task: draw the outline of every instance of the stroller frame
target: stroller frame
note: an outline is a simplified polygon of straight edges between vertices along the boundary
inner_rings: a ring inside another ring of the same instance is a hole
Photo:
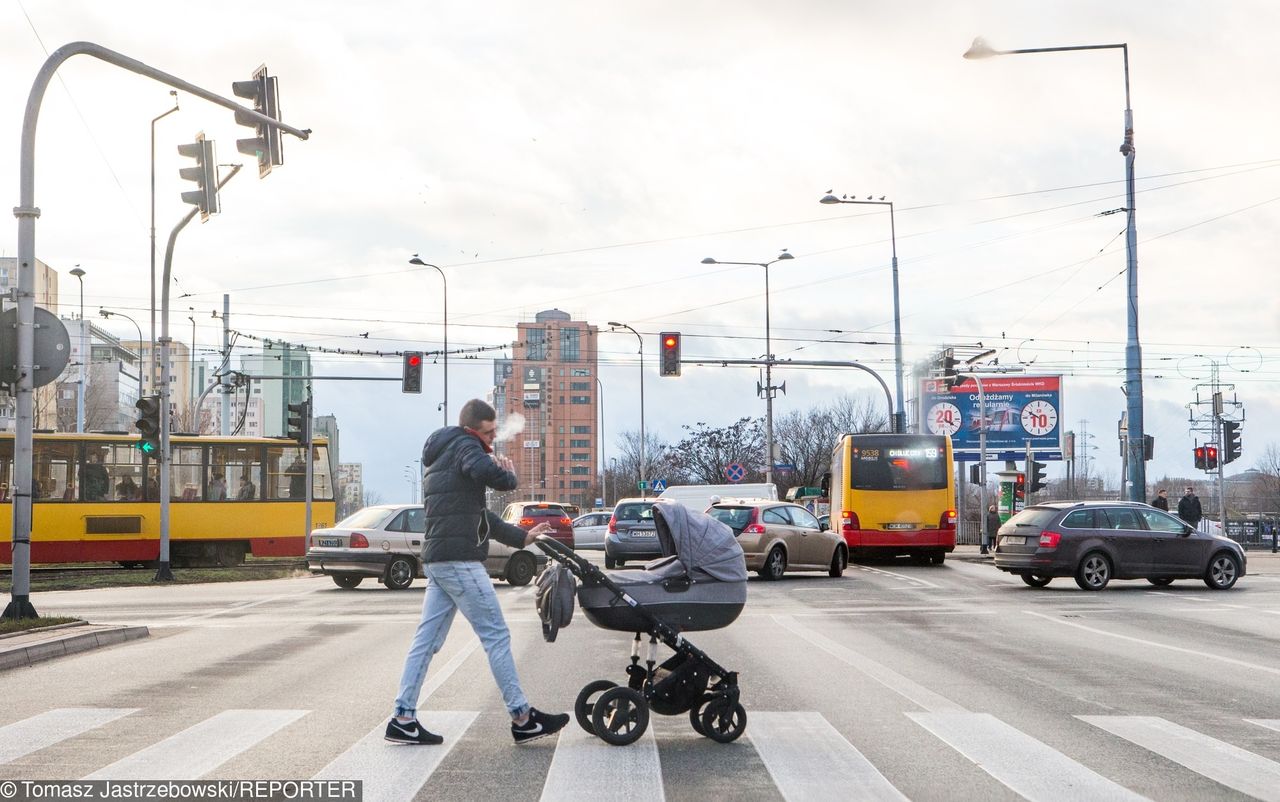
[[[746,712],[739,700],[738,672],[727,670],[685,638],[680,631],[659,618],[617,584],[606,573],[562,543],[544,535],[537,538],[534,543],[552,559],[563,565],[586,586],[602,586],[612,593],[617,602],[629,605],[645,621],[645,629],[636,632],[626,673],[627,685],[621,687],[609,680],[596,680],[582,688],[575,705],[575,714],[580,727],[613,745],[629,745],[646,732],[650,710],[666,716],[688,712],[693,730],[720,743],[734,742],[746,729]],[[657,641],[672,649],[675,655],[659,665],[657,658]],[[649,635],[648,654],[641,666],[641,644],[644,633]]]

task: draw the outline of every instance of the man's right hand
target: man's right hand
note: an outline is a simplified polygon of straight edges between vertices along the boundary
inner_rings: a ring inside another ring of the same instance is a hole
[[[539,535],[549,535],[554,532],[554,527],[550,524],[546,522],[542,522],[537,525],[528,531],[524,543],[525,546],[532,545]]]
[[[495,463],[502,469],[515,474],[515,467],[513,461],[506,455],[493,454],[492,457]]]

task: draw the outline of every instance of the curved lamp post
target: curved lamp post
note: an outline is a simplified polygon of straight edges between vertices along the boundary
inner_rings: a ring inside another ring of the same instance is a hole
[[[633,328],[626,324],[618,322],[608,322],[609,327],[626,329],[636,336],[639,343],[640,395],[640,451],[639,455],[640,463],[639,470],[641,483],[644,487],[643,491],[644,495],[648,495],[648,489],[646,469],[646,460],[644,390],[643,340],[640,334]]]
[[[415,253],[408,263],[415,265],[433,268],[440,274],[443,286],[443,399],[442,406],[445,426],[449,426],[448,397],[448,314],[447,291],[447,278],[444,272],[439,266],[424,261]]]
[[[964,58],[973,60],[1005,55],[1114,49],[1121,49],[1123,57],[1125,100],[1124,123],[1124,139],[1118,151],[1125,157],[1126,181],[1127,323],[1125,390],[1129,431],[1127,455],[1128,500],[1139,502],[1146,501],[1144,447],[1143,394],[1141,370],[1141,352],[1138,330],[1137,258],[1135,176],[1134,171],[1135,155],[1133,121],[1130,99],[1128,52],[1126,43],[1003,50],[993,48],[979,36],[964,54]]]
[[[85,400],[87,364],[89,360],[88,349],[88,340],[84,315],[83,288],[83,278],[86,272],[77,265],[69,272],[79,280],[80,306],[80,341],[79,376],[76,409],[76,430],[79,434],[84,432],[85,422]]]
[[[777,262],[795,258],[784,248],[777,258],[768,262],[755,262],[721,261],[708,256],[700,262],[706,264],[757,266],[764,268],[765,284],[766,384],[765,390],[766,406],[766,482],[773,484],[774,452],[773,421],[773,397],[775,388],[772,384],[771,370],[774,359],[771,347],[769,266]]]
[[[896,252],[896,229],[893,201],[873,200],[871,196],[864,200],[853,199],[846,195],[839,197],[833,194],[827,194],[818,201],[823,204],[852,204],[888,206],[891,226],[892,276],[892,284],[894,312],[895,378],[896,399],[893,426],[893,431],[897,433],[905,433],[904,380],[904,372],[902,346],[898,260]]]
[[[111,311],[104,308],[100,308],[100,315],[104,318],[108,318],[115,316],[123,318],[133,323],[138,331],[139,353],[141,350],[141,346],[143,342],[140,325],[131,317],[122,313]],[[138,397],[140,400],[143,396],[143,362],[139,354],[138,367]]]

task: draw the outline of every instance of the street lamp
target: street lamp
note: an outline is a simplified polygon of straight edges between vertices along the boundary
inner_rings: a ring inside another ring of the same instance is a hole
[[[179,110],[176,90],[170,90],[169,94],[174,98],[174,106],[151,120],[151,199],[150,222],[150,344],[148,364],[149,380],[154,384],[157,361],[156,342],[156,249],[155,206],[155,124],[161,119]]]
[[[1125,391],[1129,429],[1128,438],[1128,465],[1129,501],[1146,501],[1144,446],[1143,397],[1141,369],[1141,351],[1138,333],[1137,254],[1136,224],[1135,154],[1132,110],[1130,101],[1128,43],[1005,50],[994,49],[979,36],[964,55],[966,59],[980,59],[1001,55],[1112,49],[1121,49],[1123,57],[1125,97],[1124,138],[1118,151],[1125,157],[1127,226],[1126,233],[1127,267],[1127,327]]]
[[[192,340],[189,361],[190,390],[188,399],[186,401],[190,406],[196,394],[197,375],[196,366],[196,322],[194,316],[194,307],[188,307],[193,314],[187,317],[192,324]],[[193,420],[197,418],[196,410],[192,410],[191,416]]]
[[[898,260],[896,252],[896,228],[893,202],[884,200],[883,195],[878,201],[869,196],[864,200],[853,199],[846,195],[839,197],[833,194],[827,194],[819,200],[823,204],[851,204],[888,206],[891,226],[892,274],[892,284],[894,311],[895,379],[896,399],[893,426],[894,433],[905,433],[904,390],[904,371],[902,347]]]
[[[445,274],[439,266],[428,263],[419,258],[418,254],[414,254],[409,263],[414,265],[433,268],[441,275],[443,286],[443,401],[442,407],[444,416],[444,425],[448,426],[450,422],[448,410],[448,360],[449,356],[448,343],[448,314],[447,291],[447,279]]]
[[[627,329],[636,336],[639,343],[640,395],[640,437],[639,464],[640,481],[644,495],[648,494],[646,463],[645,420],[644,391],[643,339],[635,329],[628,325],[618,322],[608,322],[609,327]]]
[[[79,280],[80,300],[80,336],[79,383],[76,406],[76,432],[84,433],[85,417],[86,369],[88,358],[88,352],[86,324],[84,318],[83,279],[85,272],[78,264],[69,272]]]
[[[772,375],[771,371],[774,358],[771,347],[769,266],[779,261],[795,259],[793,255],[784,248],[777,258],[768,262],[752,262],[720,261],[710,257],[703,258],[701,264],[709,264],[758,266],[764,268],[765,282],[765,323],[766,345],[765,361],[766,373],[765,390],[766,406],[766,482],[773,484],[774,452],[773,421],[773,397],[775,388],[772,384]]]
[[[133,323],[138,331],[139,352],[143,341],[140,326],[133,318],[125,314],[100,308],[100,315],[104,318],[109,318],[114,315],[125,319]],[[143,379],[142,360],[139,353],[138,367],[138,398],[141,399],[143,395]]]
[[[605,421],[605,414],[603,384],[598,374],[595,378],[598,390],[599,406],[599,417],[598,436],[597,441],[599,445],[601,473],[603,473],[603,467],[606,463],[604,454],[605,430],[604,419]],[[606,489],[602,480],[601,485],[602,495],[607,495]]]

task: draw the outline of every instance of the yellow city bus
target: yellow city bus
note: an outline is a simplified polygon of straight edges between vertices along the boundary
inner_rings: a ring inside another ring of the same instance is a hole
[[[916,561],[940,564],[955,547],[956,521],[952,444],[947,435],[881,434],[843,434],[833,451],[830,475],[826,478],[830,500],[832,528],[842,535],[848,546],[850,559],[910,554]]]
[[[177,567],[238,564],[247,556],[303,556],[305,552],[305,450],[291,439],[173,435],[171,441],[173,456],[170,466],[170,562]],[[159,559],[159,466],[136,448],[137,438],[121,433],[37,433],[34,437],[31,559],[33,563],[115,562],[138,567]],[[12,561],[12,490],[14,435],[0,433],[0,563]],[[313,447],[313,528],[328,527],[334,522],[335,506],[326,442],[317,440]]]

